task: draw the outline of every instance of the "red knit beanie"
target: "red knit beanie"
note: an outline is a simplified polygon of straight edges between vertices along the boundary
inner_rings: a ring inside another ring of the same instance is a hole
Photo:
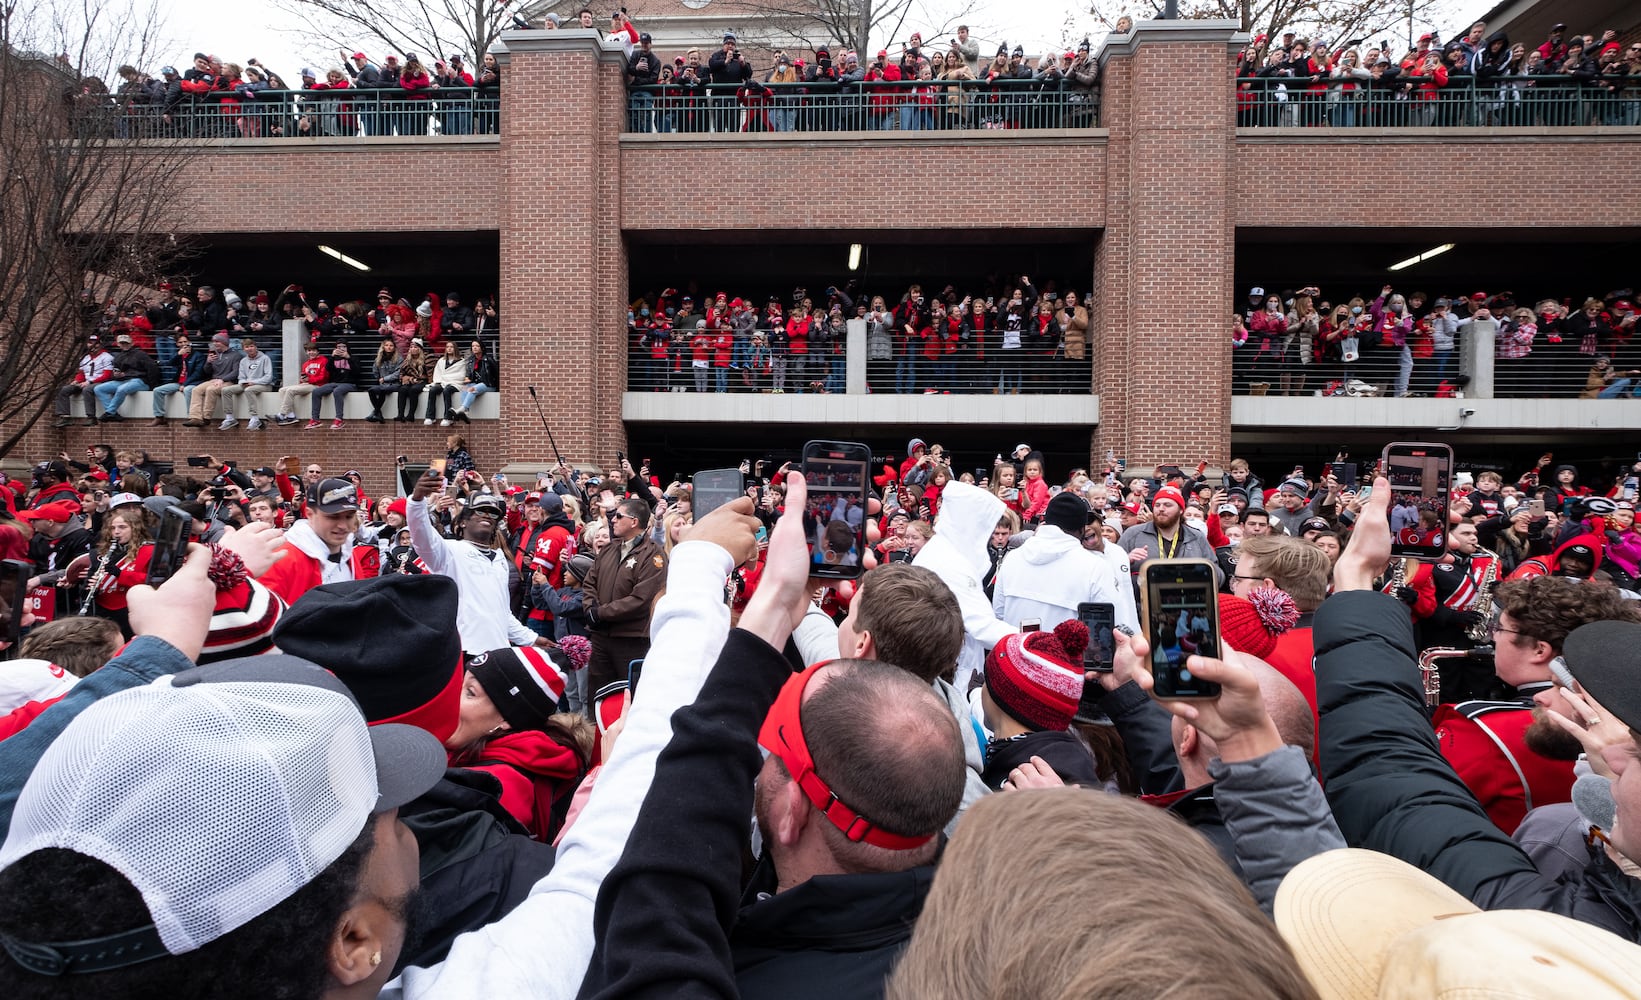
[[[1084,672],[1081,666],[1083,653],[1089,641],[1088,629],[1078,620],[1070,620],[1059,624],[1052,633],[1015,633],[1007,636],[988,653],[984,674],[986,686],[993,701],[1011,717],[1035,731],[1064,731],[1070,726],[1083,690]]]
[[[1231,648],[1265,660],[1275,650],[1278,636],[1292,628],[1300,620],[1300,612],[1292,597],[1279,589],[1267,586],[1254,589],[1246,599],[1227,594],[1219,594],[1219,614],[1222,639]]]
[[[1178,488],[1171,486],[1164,486],[1151,496],[1151,502],[1153,506],[1160,500],[1171,500],[1183,511],[1185,504],[1183,495]]]

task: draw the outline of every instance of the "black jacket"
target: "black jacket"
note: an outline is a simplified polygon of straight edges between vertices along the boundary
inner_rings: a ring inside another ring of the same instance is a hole
[[[660,56],[653,51],[648,52],[638,49],[633,52],[627,67],[627,80],[630,86],[644,86],[657,84],[662,61]]]
[[[936,866],[929,864],[901,872],[818,876],[776,895],[754,893],[754,900],[741,908],[729,939],[741,1000],[869,1000],[882,996],[887,978],[911,934],[933,880]],[[772,867],[766,863],[758,867],[774,881]]]
[[[1641,881],[1622,874],[1603,854],[1595,853],[1584,871],[1554,881],[1541,875],[1518,845],[1496,827],[1442,755],[1427,716],[1415,657],[1411,621],[1398,600],[1375,591],[1333,594],[1317,611],[1314,627],[1323,784],[1336,821],[1348,844],[1389,854],[1428,872],[1484,909],[1537,909],[1562,914],[1603,928],[1632,941],[1641,941]]]
[[[140,378],[151,390],[161,384],[164,380],[161,370],[156,360],[146,352],[137,347],[130,347],[114,357],[115,378],[122,379]]]
[[[1030,761],[1031,756],[1041,757],[1065,783],[1093,786],[1102,784],[1095,770],[1092,752],[1074,735],[1065,731],[1036,731],[1011,739],[990,741],[986,749],[986,765],[981,777],[983,782],[994,790],[998,790],[1013,769]]]
[[[740,859],[748,839],[754,780],[763,763],[756,739],[768,711],[793,669],[783,654],[749,632],[732,630],[696,701],[672,715],[673,737],[657,759],[653,780],[619,860],[600,884],[594,915],[596,946],[578,996],[586,998],[666,997],[672,1000],[738,995],[727,930],[735,919],[740,892]]]

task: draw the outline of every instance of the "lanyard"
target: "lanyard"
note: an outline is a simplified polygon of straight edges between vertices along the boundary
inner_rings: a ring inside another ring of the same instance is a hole
[[[1182,532],[1177,529],[1170,548],[1167,541],[1158,533],[1158,540],[1159,558],[1172,559],[1178,551],[1181,542]]]

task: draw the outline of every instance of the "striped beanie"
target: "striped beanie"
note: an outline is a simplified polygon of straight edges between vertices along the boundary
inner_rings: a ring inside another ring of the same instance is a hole
[[[1083,689],[1085,675],[1080,663],[1089,639],[1088,629],[1078,620],[1070,620],[1059,624],[1052,633],[1016,633],[1008,635],[993,648],[987,657],[984,673],[986,689],[997,706],[1020,723],[1038,731],[1063,731],[1068,728],[1075,714]]]
[[[514,646],[481,653],[468,662],[467,669],[481,685],[504,720],[515,730],[538,730],[558,709],[558,704],[564,693],[567,676],[575,668],[568,656],[558,649]]]
[[[1247,599],[1227,594],[1219,594],[1219,615],[1222,639],[1233,649],[1267,660],[1277,646],[1277,638],[1295,626],[1301,618],[1301,612],[1291,595],[1274,587],[1264,586],[1252,590]]]
[[[273,630],[286,609],[284,601],[255,580],[246,580],[217,593],[215,606],[206,638],[196,663],[202,665],[223,660],[257,655],[268,652],[274,647]]]

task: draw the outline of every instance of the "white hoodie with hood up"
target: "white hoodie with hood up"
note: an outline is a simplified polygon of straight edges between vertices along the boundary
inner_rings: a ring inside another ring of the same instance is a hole
[[[935,533],[914,558],[912,564],[934,571],[955,595],[964,618],[965,639],[959,655],[953,686],[960,692],[967,692],[971,675],[983,667],[986,651],[1008,634],[1017,631],[1015,627],[997,618],[980,582],[991,567],[986,547],[992,532],[1003,515],[1004,505],[999,498],[970,484],[954,481],[943,488]]]

